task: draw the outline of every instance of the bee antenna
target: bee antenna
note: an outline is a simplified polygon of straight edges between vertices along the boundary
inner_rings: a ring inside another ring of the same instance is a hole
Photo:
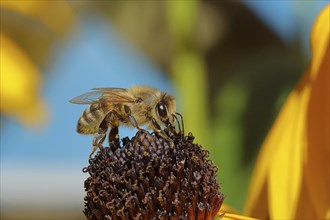
[[[183,117],[180,113],[176,112],[175,113],[175,114],[180,116],[181,120],[182,128],[183,137],[184,135],[184,126]]]

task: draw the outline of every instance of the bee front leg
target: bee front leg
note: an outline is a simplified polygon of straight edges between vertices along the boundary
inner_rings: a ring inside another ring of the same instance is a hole
[[[135,119],[131,114],[131,109],[128,107],[130,106],[124,105],[124,108],[125,112],[127,115],[130,122],[133,126],[134,127],[138,129],[140,131],[141,129],[138,125],[138,124]]]
[[[97,149],[102,147],[102,143],[103,143],[106,137],[106,133],[108,129],[108,124],[113,112],[112,111],[108,113],[102,121],[98,129],[98,131],[94,136],[92,143],[92,151],[90,155],[89,156],[90,159],[94,153]]]
[[[160,126],[154,118],[152,118],[152,121],[154,129],[153,130],[157,133],[161,135],[164,139],[170,142],[173,142],[173,140],[169,137],[168,136],[165,132],[166,131],[162,130]]]

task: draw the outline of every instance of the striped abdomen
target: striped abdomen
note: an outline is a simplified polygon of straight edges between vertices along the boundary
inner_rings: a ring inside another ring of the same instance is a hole
[[[81,116],[78,121],[77,128],[77,132],[83,134],[92,134],[97,133],[100,124],[108,112],[106,109],[99,107],[101,106],[97,103],[88,106],[85,110]]]

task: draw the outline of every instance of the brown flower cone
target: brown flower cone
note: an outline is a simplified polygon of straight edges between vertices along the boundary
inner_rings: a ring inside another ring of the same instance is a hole
[[[216,166],[208,159],[208,151],[202,150],[201,146],[193,143],[194,138],[191,134],[186,137],[174,138],[174,144],[167,141],[161,137],[143,131],[136,134],[131,140],[127,139],[123,140],[123,148],[117,142],[116,146],[107,147],[99,151],[95,157],[89,160],[90,165],[82,170],[91,174],[85,181],[85,188],[86,192],[84,213],[88,219],[114,219],[118,220],[129,219],[214,219],[224,199],[223,194],[219,192],[219,185],[215,178],[217,170]]]

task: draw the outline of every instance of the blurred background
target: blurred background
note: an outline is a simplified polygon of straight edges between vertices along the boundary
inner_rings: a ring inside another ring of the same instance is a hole
[[[92,137],[80,135],[74,132],[78,118],[86,106],[69,104],[68,100],[95,87],[128,87],[136,85],[149,85],[174,95],[177,99],[178,109],[184,116],[186,132],[191,131],[202,146],[210,152],[211,157],[219,168],[218,179],[226,196],[225,203],[242,212],[252,169],[261,144],[289,91],[297,82],[306,68],[310,58],[309,39],[310,29],[317,14],[329,1],[133,1],[0,1],[1,22],[1,132],[1,219],[83,219],[84,180],[88,177],[81,169],[87,165]],[[120,128],[121,137],[134,135],[136,130]]]

